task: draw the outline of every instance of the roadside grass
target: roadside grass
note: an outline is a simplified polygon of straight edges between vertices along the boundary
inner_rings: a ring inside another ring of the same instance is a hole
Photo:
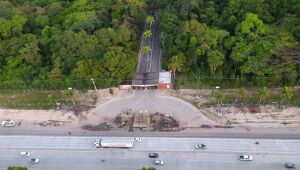
[[[62,103],[66,103],[66,99],[67,99],[63,92],[57,91],[47,91],[33,90],[30,89],[26,90],[0,90],[0,106],[1,108],[20,109],[47,109],[54,108],[55,106],[55,102],[51,105],[48,100],[48,95],[52,93],[53,92],[55,93],[57,97],[57,101],[56,102]],[[71,104],[71,101],[67,102]]]

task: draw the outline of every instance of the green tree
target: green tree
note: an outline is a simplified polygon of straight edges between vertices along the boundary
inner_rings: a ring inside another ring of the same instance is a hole
[[[73,95],[74,97],[74,94],[72,88],[67,88],[69,89],[65,90],[65,93],[64,91],[66,98],[67,96],[66,101],[67,102],[71,99],[73,103],[74,106],[76,106],[76,104]]]
[[[224,92],[218,92],[216,93],[215,94],[215,99],[217,103],[218,104],[222,104],[225,99],[225,96]]]
[[[148,46],[146,44],[144,47],[143,45],[142,52],[143,54],[147,54],[153,50]]]
[[[28,20],[24,17],[20,15],[14,15],[11,20],[6,20],[8,19],[2,18],[0,16],[0,33],[3,37],[8,38],[12,36],[19,35],[22,33],[23,26],[26,22]]]
[[[52,105],[56,102],[57,98],[56,93],[52,92],[49,94],[48,93],[47,99],[50,105]]]
[[[269,95],[269,89],[266,87],[262,87],[264,88],[258,89],[259,100],[259,104],[260,106],[262,101],[264,103],[267,98],[269,98],[270,93]]]
[[[186,62],[186,59],[184,55],[183,54],[180,54],[173,56],[170,60],[168,67],[171,71],[173,74],[174,79],[175,79],[176,73],[177,72],[181,72],[183,69]]]
[[[281,92],[280,96],[281,98],[280,105],[282,105],[284,101],[289,100],[293,97],[293,91],[290,87],[284,86]]]
[[[212,75],[215,76],[216,69],[224,64],[223,63],[223,62],[225,58],[224,54],[216,50],[212,50],[214,51],[210,51],[208,54],[208,62],[211,72]]]
[[[111,47],[104,55],[103,59],[101,61],[100,69],[101,75],[102,76],[100,77],[113,79],[115,83],[119,83],[123,81],[125,79],[130,77],[134,74],[137,61],[136,60],[136,52],[126,53],[124,48],[123,47],[115,46],[116,47]],[[99,67],[95,69],[99,70]]]
[[[146,19],[146,24],[147,22],[150,26],[150,30],[152,27],[153,22],[154,24],[154,17],[152,16],[148,16]]]
[[[16,166],[11,166],[6,169],[8,170],[27,170],[27,168],[26,167]]]
[[[256,38],[260,36],[265,34],[265,27],[263,23],[263,21],[258,18],[258,15],[251,13],[247,13],[246,15],[245,13],[245,18],[241,23],[237,25],[236,32],[236,34],[241,34],[241,35],[251,39]]]
[[[248,91],[243,87],[241,88],[239,88],[236,92],[240,101],[241,104],[242,102],[245,98],[246,95]]]
[[[152,36],[152,34],[151,30],[146,30],[143,34],[144,37],[148,39]]]
[[[95,30],[95,29],[98,25],[98,21],[99,22],[95,12],[93,11],[87,11],[83,12],[76,12],[69,14],[66,18],[64,22],[64,25],[66,29],[70,29],[77,32],[77,31],[84,30],[85,30],[90,33]]]

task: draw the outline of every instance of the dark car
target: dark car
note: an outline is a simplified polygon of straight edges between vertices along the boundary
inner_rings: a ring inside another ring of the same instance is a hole
[[[286,168],[291,169],[295,169],[295,164],[291,163],[286,163],[285,166]]]
[[[157,153],[149,153],[149,157],[152,158],[158,158],[159,156],[159,154]]]
[[[30,163],[37,164],[35,163],[39,163],[39,159],[37,158],[32,158],[31,160],[30,158]]]

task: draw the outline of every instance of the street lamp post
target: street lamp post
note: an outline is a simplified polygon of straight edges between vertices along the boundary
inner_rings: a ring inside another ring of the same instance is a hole
[[[97,89],[96,85],[94,81],[96,79],[91,78],[91,80],[93,84],[95,90],[97,91]]]

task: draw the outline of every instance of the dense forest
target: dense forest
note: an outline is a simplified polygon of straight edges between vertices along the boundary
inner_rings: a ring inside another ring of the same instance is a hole
[[[135,72],[139,39],[144,24],[146,3],[140,0],[70,0],[66,1],[58,0],[0,0],[0,88],[62,88],[71,87],[84,88],[91,87],[91,78],[94,78],[97,85],[102,87],[114,85],[120,83],[125,79],[130,79]]]
[[[91,78],[95,79],[97,86],[106,87],[119,84],[132,77],[136,68],[139,43],[146,17],[154,10],[160,21],[160,39],[163,50],[163,66],[165,70],[172,70],[176,75],[177,82],[187,87],[197,83],[208,85],[219,83],[239,86],[256,85],[294,85],[299,82],[300,70],[300,0],[294,0],[65,0],[1,0],[0,5],[0,88],[64,88],[68,87],[91,88],[92,84]]]
[[[164,60],[164,67],[181,73],[177,78],[177,82],[186,86],[198,83],[214,85],[215,84],[233,86],[256,86],[269,85],[267,86],[294,85],[299,81],[300,71],[300,0],[155,0],[153,5],[161,11],[160,37],[163,48]]]

